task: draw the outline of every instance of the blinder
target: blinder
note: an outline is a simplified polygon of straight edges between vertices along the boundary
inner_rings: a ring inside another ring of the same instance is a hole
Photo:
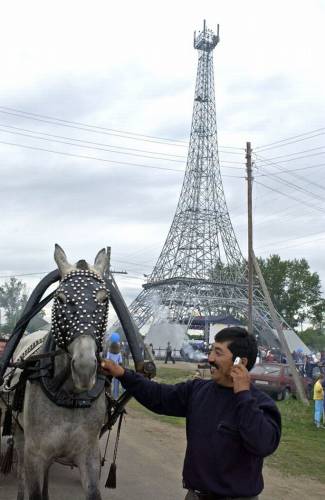
[[[102,348],[102,342],[106,329],[108,313],[109,297],[109,292],[103,279],[96,272],[89,270],[82,270],[78,269],[69,272],[62,280],[56,291],[54,298],[54,304],[52,310],[52,335],[57,345],[67,351],[68,345],[77,337],[81,335],[92,335],[96,342],[98,353]]]

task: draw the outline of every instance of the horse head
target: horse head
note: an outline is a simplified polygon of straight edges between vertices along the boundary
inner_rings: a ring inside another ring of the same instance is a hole
[[[71,360],[71,373],[75,391],[84,391],[91,390],[95,384],[98,364],[98,356],[102,346],[102,342],[106,327],[108,311],[109,295],[103,276],[108,266],[108,256],[104,249],[98,252],[93,267],[82,259],[73,265],[68,262],[66,255],[62,248],[56,243],[54,257],[61,276],[61,281],[54,298],[54,305],[52,311],[52,326],[51,331],[57,345],[66,351]]]

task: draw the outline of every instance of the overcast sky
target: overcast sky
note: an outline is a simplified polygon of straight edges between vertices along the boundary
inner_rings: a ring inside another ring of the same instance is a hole
[[[246,141],[251,141],[256,157],[254,196],[254,244],[256,254],[264,257],[277,252],[284,258],[305,257],[325,282],[325,228],[324,224],[325,204],[325,95],[324,91],[325,1],[294,0],[218,0],[92,1],[13,1],[2,3],[0,32],[1,60],[0,134],[1,181],[0,190],[1,225],[0,230],[0,284],[10,275],[18,275],[33,288],[42,275],[19,275],[52,271],[54,243],[59,242],[72,262],[82,258],[92,260],[101,247],[111,245],[113,269],[127,271],[129,275],[116,278],[128,302],[140,291],[144,274],[150,273],[162,247],[174,214],[182,182],[190,129],[198,52],[193,49],[193,30],[201,30],[204,17],[212,30],[220,24],[220,42],[214,52],[217,115],[221,163],[228,206],[242,251],[246,256],[246,191],[244,166]],[[292,137],[292,140],[265,146]],[[282,170],[295,170],[279,175]]]

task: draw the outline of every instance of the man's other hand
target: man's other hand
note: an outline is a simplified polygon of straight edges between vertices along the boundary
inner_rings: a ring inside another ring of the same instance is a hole
[[[102,359],[101,362],[101,366],[103,370],[107,372],[107,375],[110,375],[117,378],[123,376],[125,372],[125,369],[111,360],[106,360]]]

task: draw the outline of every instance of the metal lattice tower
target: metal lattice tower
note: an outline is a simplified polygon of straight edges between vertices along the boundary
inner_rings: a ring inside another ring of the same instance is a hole
[[[139,328],[151,320],[155,321],[155,313],[157,307],[164,306],[168,311],[168,319],[172,322],[190,324],[194,316],[210,316],[230,313],[245,321],[247,314],[247,264],[242,254],[234,232],[226,202],[220,170],[218,151],[213,60],[213,52],[219,41],[219,27],[216,35],[207,26],[204,20],[203,30],[198,34],[194,33],[194,47],[198,52],[198,63],[191,130],[186,170],[178,204],[170,230],[158,260],[142,291],[130,306],[130,311]],[[271,317],[260,290],[257,286],[254,291],[254,320],[255,328],[266,337],[269,343],[274,339]]]

